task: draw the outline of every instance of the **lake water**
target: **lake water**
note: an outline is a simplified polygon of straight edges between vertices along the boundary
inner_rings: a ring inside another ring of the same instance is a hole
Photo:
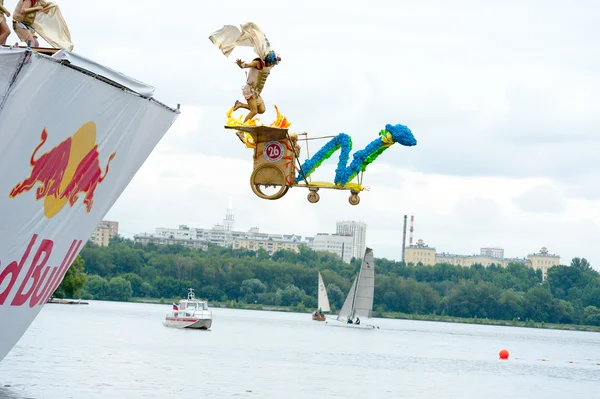
[[[166,328],[161,323],[171,305],[160,305],[91,301],[89,306],[47,304],[20,342],[0,364],[0,397],[13,399],[32,398],[286,398],[487,398],[592,398],[600,395],[600,333],[595,333],[396,320],[375,320],[380,329],[367,330],[339,327],[311,320],[310,314],[286,313],[213,308],[213,325],[211,331],[195,331]],[[498,353],[504,347],[511,353],[508,361],[498,360]]]

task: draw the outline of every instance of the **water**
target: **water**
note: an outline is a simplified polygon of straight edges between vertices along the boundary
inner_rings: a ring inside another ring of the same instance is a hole
[[[166,328],[161,323],[171,306],[91,301],[89,306],[47,304],[20,342],[0,364],[0,397],[15,399],[36,398],[278,398],[535,398],[599,397],[600,384],[600,334],[595,333],[395,320],[377,320],[379,330],[362,330],[333,326],[311,320],[310,314],[213,309],[214,321],[212,331],[191,331]],[[498,353],[503,347],[510,351],[510,361],[498,361]]]

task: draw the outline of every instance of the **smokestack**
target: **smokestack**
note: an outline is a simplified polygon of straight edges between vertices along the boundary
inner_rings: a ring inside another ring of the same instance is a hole
[[[404,215],[403,235],[402,244],[402,262],[405,262],[405,256],[406,238],[407,220],[407,215]]]

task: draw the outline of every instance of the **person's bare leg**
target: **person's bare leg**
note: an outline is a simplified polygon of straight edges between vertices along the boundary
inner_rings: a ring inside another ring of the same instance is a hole
[[[239,108],[243,108],[249,110],[250,110],[250,107],[248,105],[237,100],[236,101],[234,105],[233,111],[237,111]]]
[[[33,47],[39,47],[39,43],[37,39],[33,35],[30,31],[20,27],[15,30],[15,31],[22,42],[27,43],[27,41],[30,41],[30,46]]]
[[[245,122],[252,119],[258,112],[258,108],[256,98],[252,97],[248,99],[248,104],[250,111],[246,117],[244,121]]]
[[[2,45],[6,44],[7,39],[10,34],[10,30],[5,20],[3,20],[0,24],[0,45]]]
[[[260,102],[257,106],[258,115],[259,114],[263,114],[266,110],[264,101],[263,101],[261,97]]]

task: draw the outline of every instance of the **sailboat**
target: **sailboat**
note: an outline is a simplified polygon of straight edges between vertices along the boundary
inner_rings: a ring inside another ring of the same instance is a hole
[[[355,278],[343,305],[338,315],[336,320],[350,327],[361,327],[376,328],[370,322],[372,314],[374,291],[374,285],[375,265],[373,251],[371,248],[366,248],[361,267],[358,274]],[[359,320],[362,318],[366,319],[366,321]]]
[[[321,275],[320,270],[318,273],[318,310],[312,314],[312,319],[318,321],[325,321],[326,319],[324,312],[330,312],[330,306],[329,302],[326,288]]]

